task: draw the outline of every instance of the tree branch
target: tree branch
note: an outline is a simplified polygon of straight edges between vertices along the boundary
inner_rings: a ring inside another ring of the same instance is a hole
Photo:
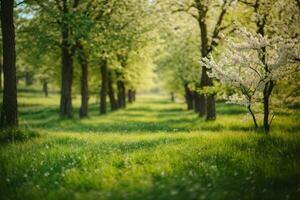
[[[234,1],[232,0],[224,0],[222,5],[221,7],[221,11],[216,24],[213,31],[211,44],[209,45],[208,52],[211,52],[215,46],[217,46],[219,44],[216,40],[216,39],[220,39],[219,33],[223,30],[230,26],[223,26],[222,28],[222,24],[224,20],[224,18],[227,12],[228,8],[231,4]]]

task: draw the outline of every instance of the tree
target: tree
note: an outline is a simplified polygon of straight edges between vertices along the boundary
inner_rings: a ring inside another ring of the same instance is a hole
[[[127,84],[132,81],[126,80],[126,68],[128,68],[128,64],[129,56],[133,49],[139,49],[138,44],[141,43],[141,35],[145,32],[146,26],[141,23],[141,15],[145,15],[143,7],[146,5],[144,1],[106,1],[105,5],[100,9],[96,18],[97,22],[97,28],[95,32],[95,42],[97,50],[97,56],[99,60],[101,75],[101,96],[100,109],[102,114],[106,113],[106,97],[108,93],[113,111],[115,108],[115,95],[112,93],[115,91],[113,85],[116,84],[117,100],[117,104],[119,108],[126,108],[126,100]]]
[[[54,27],[51,31],[50,38],[54,41],[55,45],[59,47],[61,52],[61,84],[60,113],[61,117],[71,118],[73,114],[72,97],[73,74],[74,68],[74,58],[79,42],[84,39],[89,30],[91,25],[88,14],[92,6],[93,1],[81,0],[76,0],[48,1],[28,0],[27,3],[36,11],[32,21],[37,20],[41,17],[40,23],[51,25]]]
[[[245,42],[238,42],[229,41],[227,51],[221,55],[221,56],[217,63],[213,58],[204,58],[201,63],[208,68],[212,70],[210,76],[219,79],[223,84],[227,84],[235,88],[237,93],[229,99],[232,102],[246,105],[252,117],[255,128],[258,129],[259,126],[254,112],[252,109],[252,105],[258,102],[263,103],[263,125],[265,132],[268,132],[273,119],[273,117],[269,118],[270,114],[269,107],[270,99],[272,92],[278,81],[286,76],[294,73],[299,70],[299,66],[295,65],[292,61],[296,54],[294,49],[299,40],[291,39],[284,39],[280,37],[269,38],[265,37],[260,34],[253,34],[244,29],[242,29],[236,33],[243,38],[240,40]],[[264,60],[260,59],[262,54],[265,56]]]
[[[278,0],[273,2],[264,0],[245,1],[241,0],[239,1],[249,7],[253,8],[254,14],[254,20],[256,27],[256,32],[263,37],[266,36],[271,37],[278,36],[286,38],[297,38],[298,33],[299,21],[299,10],[295,6],[296,1],[284,1]],[[266,131],[269,131],[270,96],[273,91],[275,84],[273,80],[269,80],[264,86],[263,94],[264,108],[264,126]],[[266,55],[268,54],[266,46],[261,46],[261,50],[259,51],[259,55],[260,61],[265,65],[264,69],[266,72],[270,71],[267,61]]]
[[[106,59],[102,59],[100,62],[101,77],[102,81],[101,87],[100,102],[100,114],[106,114],[107,112],[107,108],[106,110],[107,105],[106,100],[108,92],[108,85],[109,79],[108,81],[109,76],[108,71],[107,61]]]
[[[118,104],[115,96],[115,92],[114,88],[113,83],[112,71],[110,70],[108,73],[108,94],[110,102],[111,110],[112,111],[113,111],[118,109]]]
[[[88,61],[86,53],[84,48],[82,44],[80,43],[78,43],[78,58],[81,68],[81,102],[80,113],[80,117],[83,118],[88,116],[88,100],[89,96],[88,89]]]
[[[234,0],[224,0],[219,3],[212,1],[204,0],[194,0],[192,1],[188,1],[185,3],[178,2],[173,5],[177,8],[171,12],[185,12],[189,14],[197,20],[199,26],[201,41],[201,48],[200,46],[201,57],[206,57],[219,45],[220,37],[221,32],[229,27],[224,25],[225,20],[225,16]],[[216,118],[215,101],[215,94],[205,94],[196,92],[195,95],[196,96],[195,100],[197,105],[195,107],[199,113],[199,116],[204,117],[208,120],[212,120]],[[203,65],[200,76],[200,82],[196,85],[201,90],[207,87],[213,86],[213,80],[208,76],[209,70]],[[220,7],[220,10],[215,20],[215,22],[212,26],[208,23],[209,17],[209,9],[211,5],[214,8]]]
[[[1,24],[2,34],[3,56],[3,66],[4,82],[3,99],[3,103],[1,113],[1,126],[13,126],[18,124],[18,113],[17,94],[16,71],[16,62],[15,41],[14,18],[14,0],[1,0]]]
[[[172,92],[176,93],[176,96],[183,97],[185,98],[187,104],[187,108],[190,110],[196,106],[194,96],[195,89],[194,85],[198,83],[199,79],[199,73],[200,69],[199,64],[199,60],[201,56],[199,50],[199,36],[198,32],[193,31],[196,25],[196,24],[185,25],[189,22],[189,17],[185,16],[175,16],[170,16],[170,20],[172,19],[176,20],[176,23],[168,23],[163,25],[160,35],[160,40],[162,41],[159,47],[158,46],[159,50],[155,56],[156,58],[155,62],[157,66],[157,70],[163,87],[170,93]]]

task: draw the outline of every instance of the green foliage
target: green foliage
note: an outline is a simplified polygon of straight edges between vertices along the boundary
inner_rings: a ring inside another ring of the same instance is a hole
[[[192,30],[195,29],[195,24],[193,23],[188,24],[188,18],[184,15],[180,15],[180,17],[172,16],[167,16],[166,20],[167,22],[158,27],[160,35],[157,46],[156,58],[155,61],[157,69],[161,84],[164,89],[168,91],[175,92],[179,94],[183,94],[183,88],[184,84],[188,84],[191,88],[192,87],[199,82],[200,70],[199,62],[200,58],[199,45],[199,33]],[[173,22],[172,18],[176,18],[176,22]]]

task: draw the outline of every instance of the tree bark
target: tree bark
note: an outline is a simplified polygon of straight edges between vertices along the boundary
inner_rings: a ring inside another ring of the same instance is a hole
[[[270,129],[269,112],[269,104],[270,96],[274,87],[274,82],[272,81],[268,81],[265,85],[263,93],[264,94],[263,98],[264,114],[264,118],[263,120],[264,130],[267,134],[268,133]]]
[[[126,93],[125,84],[123,80],[119,80],[117,81],[118,93],[118,107],[121,108],[126,108]]]
[[[43,91],[45,95],[45,97],[48,97],[48,80],[43,80]]]
[[[60,113],[61,117],[70,118],[72,118],[73,107],[72,106],[72,90],[73,68],[73,58],[75,50],[74,46],[69,43],[70,37],[70,30],[67,24],[63,23],[61,28],[62,40],[62,62],[61,83],[61,92],[60,109]],[[68,12],[66,1],[64,1],[63,12],[65,14],[69,13]]]
[[[71,118],[73,109],[72,106],[72,89],[73,69],[73,56],[69,51],[69,45],[65,43],[68,43],[66,42],[62,42],[64,43],[62,47],[62,72],[61,77],[62,75],[61,90],[61,96],[60,109],[60,113],[62,117]],[[64,34],[64,39],[68,38],[69,37]]]
[[[264,111],[263,116],[264,114],[263,121],[263,125],[265,133],[268,133],[270,129],[269,112],[269,106],[270,96],[273,90],[274,86],[275,83],[271,80],[272,81],[267,81],[264,86],[263,95],[263,103]],[[268,13],[259,17],[256,23],[257,29],[257,33],[262,34],[260,35],[265,36],[265,27],[267,20]],[[260,59],[264,66],[264,69],[266,74],[270,73],[267,62],[266,61],[266,47],[261,47],[262,53],[260,53]],[[261,5],[261,4],[260,0],[256,0],[255,4],[254,5],[254,11],[258,16],[259,14],[259,9]]]
[[[2,53],[0,56],[0,91],[2,92],[3,85],[2,82],[3,66],[2,61]]]
[[[25,82],[26,86],[28,86],[32,85],[33,81],[33,78],[31,73],[27,71],[25,73]]]
[[[256,131],[258,128],[258,126],[256,118],[254,112],[252,110],[251,105],[249,105],[247,106],[249,113],[250,111],[250,115],[251,114],[255,129]]]
[[[194,106],[194,101],[193,94],[189,87],[188,88],[188,84],[184,84],[185,93],[185,97],[188,111],[189,110],[193,110]]]
[[[4,83],[3,100],[3,104],[1,112],[1,127],[18,125],[18,114],[17,93],[16,70],[16,63],[15,40],[15,33],[13,17],[14,16],[13,12],[14,6],[14,0],[1,0],[1,25],[2,33],[3,55],[3,65]]]
[[[125,83],[126,82],[122,81],[122,96],[123,108],[126,108],[126,88]]]
[[[207,120],[214,119],[216,118],[215,113],[215,104],[214,97],[210,96],[209,98],[206,98],[204,94],[200,94],[199,103],[200,103],[199,116],[202,117],[206,116],[206,118]],[[202,53],[202,57],[206,57],[208,53],[208,47],[207,30],[205,22],[202,20],[199,22],[201,30],[202,47],[201,51]],[[202,73],[200,83],[200,87],[201,89],[204,87],[208,86],[212,86],[212,82],[211,78],[208,77],[207,72],[208,71],[206,67],[203,66],[202,69]]]
[[[215,100],[215,95],[211,94],[210,93],[207,97],[206,107],[207,111],[206,120],[215,120],[216,118]]]
[[[171,98],[171,102],[175,102],[175,97],[174,92],[171,92],[170,95]]]
[[[133,90],[132,99],[133,97],[133,102],[137,101],[136,100],[136,90]]]
[[[79,62],[81,66],[81,101],[80,114],[80,118],[83,118],[88,116],[88,101],[89,97],[88,90],[88,63],[87,56],[82,45],[80,44],[78,45],[79,49],[79,54],[78,56]]]
[[[199,95],[198,100],[198,111],[199,117],[205,117],[206,111],[206,98],[204,94],[197,94]]]
[[[201,99],[202,101],[205,101],[204,105],[204,112],[201,107],[200,109],[199,114],[201,116],[205,116],[205,119],[208,120],[215,120],[216,118],[215,98],[215,95],[213,94],[208,94],[204,97],[203,98],[204,100]],[[203,81],[201,85],[205,87],[209,86],[213,86],[213,80],[207,75],[207,71],[210,69],[204,68],[203,69],[203,75],[201,80]],[[202,114],[204,115],[201,115]]]
[[[115,97],[115,92],[113,86],[112,74],[109,71],[108,80],[108,94],[110,102],[111,110],[112,111],[116,110],[118,109],[118,105],[117,101]]]
[[[127,97],[128,95],[128,101],[129,103],[133,103],[133,91],[134,90],[130,89],[128,91]]]
[[[195,91],[193,92],[194,100],[194,111],[197,113],[199,113],[200,109],[200,105],[203,105],[203,102],[200,102],[200,95]]]
[[[108,70],[107,61],[103,59],[103,60],[100,61],[101,74],[102,80],[100,102],[100,114],[106,114],[107,112],[107,101],[106,101],[108,89]]]
[[[211,48],[209,45],[206,20],[206,15],[208,10],[207,6],[203,5],[201,1],[197,0],[196,4],[198,11],[199,16],[198,18],[198,22],[200,30],[201,36],[201,56],[203,57],[207,57],[209,53],[209,48]],[[204,95],[203,95],[199,95],[199,116],[202,117],[206,116],[207,121],[208,120],[212,120],[216,118],[215,105],[215,99],[214,95],[208,95],[207,99]],[[211,78],[207,76],[208,69],[204,66],[202,66],[202,70],[200,82],[200,89],[207,86],[213,86],[213,82]]]

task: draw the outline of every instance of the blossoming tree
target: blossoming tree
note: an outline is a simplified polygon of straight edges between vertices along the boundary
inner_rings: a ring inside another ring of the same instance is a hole
[[[285,39],[281,37],[268,38],[256,33],[255,35],[245,29],[237,30],[238,39],[234,40],[227,40],[227,48],[220,56],[217,61],[213,57],[201,59],[201,64],[211,69],[210,76],[215,78],[223,84],[226,84],[234,88],[236,92],[235,95],[229,97],[229,102],[238,103],[247,106],[248,110],[252,117],[256,129],[259,128],[256,115],[252,108],[253,103],[263,103],[263,125],[265,132],[268,132],[273,119],[274,115],[270,118],[270,98],[273,90],[279,80],[299,70],[299,66],[294,62],[297,58],[297,48],[299,43],[297,39]]]

